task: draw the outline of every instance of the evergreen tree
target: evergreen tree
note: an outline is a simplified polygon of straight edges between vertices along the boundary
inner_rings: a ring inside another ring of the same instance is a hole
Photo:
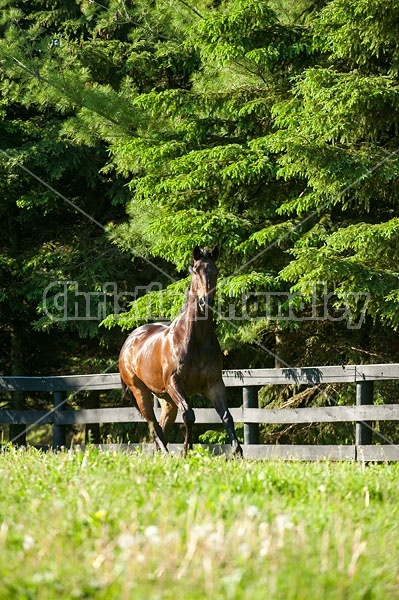
[[[378,332],[381,327],[395,345],[393,330],[397,327],[395,182],[396,178],[396,2],[368,3],[360,1],[316,3],[284,18],[266,2],[237,0],[203,11],[188,30],[185,45],[197,50],[202,67],[193,75],[193,87],[143,93],[135,101],[149,116],[140,139],[115,141],[111,148],[117,172],[133,174],[130,184],[133,196],[128,206],[131,222],[113,232],[120,242],[139,238],[149,257],[164,257],[182,270],[195,243],[220,244],[223,250],[222,279],[219,292],[230,320],[219,323],[226,348],[242,347],[243,342],[274,348],[283,363],[296,364],[360,360],[374,356],[389,360]],[[269,314],[272,318],[248,322],[236,319],[245,294],[257,301],[257,314]],[[129,328],[137,323],[141,312],[137,309],[120,320],[110,318],[107,322]],[[267,304],[258,304],[264,293],[271,292]],[[173,316],[175,303],[166,304],[170,309],[166,316]],[[314,306],[325,305],[314,319]],[[265,365],[265,355],[261,351],[260,363]]]
[[[39,197],[52,222],[60,209],[68,214],[62,233],[51,231],[47,240],[61,239],[62,248],[76,213],[22,171],[15,160],[39,174],[107,229],[108,240],[133,257],[137,268],[146,265],[138,282],[174,283],[137,300],[127,314],[106,318],[106,325],[128,329],[153,316],[173,318],[182,302],[187,282],[184,276],[194,244],[220,245],[222,252],[219,291],[220,311],[219,332],[232,366],[243,366],[242,345],[250,344],[254,352],[244,354],[247,365],[275,364],[264,352],[265,347],[288,364],[360,360],[358,350],[389,361],[382,347],[387,334],[392,344],[398,320],[396,284],[396,156],[397,3],[393,1],[274,2],[247,0],[204,1],[196,3],[158,1],[86,3],[37,1],[4,3],[1,39],[3,122],[8,134],[3,165],[10,177],[20,172],[35,198],[17,207],[26,216],[39,208]],[[112,252],[104,263],[87,260],[94,243],[100,256],[107,245],[103,230],[91,222],[86,238],[79,230],[68,258],[49,250],[46,257],[74,282],[74,264],[84,264],[87,289],[101,287],[100,270],[111,282],[118,277]],[[313,306],[329,297],[330,320],[314,318]],[[81,335],[98,335],[97,323],[73,323]],[[55,325],[44,314],[35,327],[51,328]],[[355,329],[364,318],[376,325]],[[7,191],[14,199],[22,194],[7,185]],[[31,306],[40,309],[40,294],[36,294]],[[127,261],[119,272],[124,279],[129,268]]]
[[[311,59],[310,35],[304,26],[283,23],[265,1],[236,0],[202,10],[200,16],[195,15],[191,27],[187,29],[184,44],[191,52],[196,51],[201,67],[193,74],[191,89],[181,87],[142,94],[134,101],[149,117],[142,127],[142,135],[130,140],[117,139],[110,147],[117,172],[131,175],[132,200],[128,204],[130,222],[110,232],[114,239],[122,245],[139,238],[143,252],[152,257],[161,257],[172,262],[183,273],[190,259],[191,248],[200,243],[210,245],[219,244],[222,251],[220,294],[221,310],[226,318],[220,322],[220,333],[226,348],[241,347],[243,342],[255,342],[274,334],[275,324],[261,318],[254,321],[237,320],[248,293],[256,296],[260,313],[265,314],[267,302],[262,294],[279,289],[278,272],[288,262],[284,252],[286,244],[275,243],[281,236],[289,239],[294,232],[294,224],[278,214],[277,209],[296,185],[283,186],[276,180],[277,164],[267,138],[274,129],[272,111],[275,103],[285,97],[291,85],[290,80]],[[108,318],[106,324],[130,328],[140,320],[140,308],[148,310],[144,298],[135,311],[118,319]],[[271,243],[274,247],[266,262],[255,258],[258,251]],[[168,301],[165,293],[166,318],[174,316],[177,303]],[[174,297],[181,285],[168,288]],[[155,297],[148,297],[147,302],[153,302]]]
[[[89,110],[90,100],[79,99],[82,73],[78,74],[75,87],[66,64],[62,65],[56,54],[69,33],[77,43],[81,36],[87,35],[88,23],[74,2],[59,2],[57,6],[45,2],[17,3],[10,9],[7,2],[2,2],[4,9],[0,45],[1,73],[0,78],[1,110],[0,131],[0,186],[1,190],[0,213],[2,232],[0,247],[0,334],[3,351],[0,361],[1,373],[14,375],[77,372],[96,372],[114,363],[122,339],[121,335],[98,328],[99,322],[114,306],[114,287],[103,288],[106,282],[114,282],[117,290],[132,292],[142,279],[128,257],[122,255],[108,240],[104,228],[107,221],[123,218],[125,195],[122,179],[111,178],[101,170],[107,162],[106,144],[100,139],[88,141],[67,135],[66,130],[78,110]],[[26,402],[38,402],[16,394],[12,400],[12,407],[19,408]],[[20,427],[11,430],[11,438],[21,434]],[[106,113],[99,118],[106,120]]]
[[[296,242],[292,250],[293,259],[280,275],[306,297],[310,297],[309,281],[323,281],[334,294],[337,309],[349,308],[355,313],[366,308],[368,326],[361,339],[363,351],[377,352],[384,360],[397,360],[398,347],[395,332],[399,323],[397,248],[398,244],[398,201],[397,183],[399,172],[398,145],[398,43],[396,33],[399,15],[399,3],[395,1],[373,2],[335,0],[328,4],[312,22],[313,45],[319,54],[319,62],[296,78],[291,97],[274,107],[278,130],[271,139],[274,149],[278,152],[280,166],[279,175],[285,181],[302,181],[301,193],[282,204],[278,212],[289,218],[295,216],[307,221],[309,231]],[[355,359],[357,353],[346,347],[343,360]],[[391,346],[387,353],[386,339]]]

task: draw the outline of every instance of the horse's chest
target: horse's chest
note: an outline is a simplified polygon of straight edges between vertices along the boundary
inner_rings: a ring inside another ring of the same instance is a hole
[[[178,375],[180,380],[184,387],[187,394],[198,393],[204,391],[208,388],[209,382],[220,376],[220,369],[218,357],[216,354],[193,353],[185,358],[187,359],[181,363],[178,370]]]

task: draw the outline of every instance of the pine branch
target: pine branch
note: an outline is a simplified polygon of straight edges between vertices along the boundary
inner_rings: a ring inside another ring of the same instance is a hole
[[[179,2],[185,6],[199,17],[203,19],[204,18],[202,14],[196,9],[189,4],[189,3],[184,0],[178,0]]]
[[[9,56],[0,49],[0,54],[5,58],[10,60],[20,68],[29,74],[33,78],[40,82],[43,82],[55,89],[75,104],[81,108],[85,108],[96,114],[115,125],[119,127],[120,123],[105,112],[99,109],[95,109],[83,100],[68,92],[49,79],[42,76],[39,70],[33,70],[31,69],[14,56]],[[129,131],[129,137],[133,137],[143,139],[139,134]]]

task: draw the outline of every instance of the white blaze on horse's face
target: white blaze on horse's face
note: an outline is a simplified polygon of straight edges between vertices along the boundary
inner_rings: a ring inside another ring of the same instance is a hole
[[[203,260],[199,260],[194,262],[192,269],[192,290],[198,298],[198,304],[201,312],[204,312],[206,307],[213,304],[216,287],[216,283],[218,270],[213,261]]]

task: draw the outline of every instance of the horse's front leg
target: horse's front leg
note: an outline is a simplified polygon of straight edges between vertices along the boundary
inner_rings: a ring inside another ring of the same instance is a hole
[[[193,442],[192,441],[192,434],[193,424],[195,421],[195,415],[193,410],[189,405],[187,401],[186,395],[177,377],[171,377],[168,388],[168,394],[182,412],[182,416],[186,431],[184,445],[184,453],[187,453],[188,449],[192,449]]]
[[[228,409],[226,399],[226,391],[225,386],[222,380],[209,388],[207,395],[212,402],[225,427],[227,433],[229,437],[232,448],[232,454],[241,457],[243,456],[243,452],[236,435],[235,431],[234,422],[231,414]]]

